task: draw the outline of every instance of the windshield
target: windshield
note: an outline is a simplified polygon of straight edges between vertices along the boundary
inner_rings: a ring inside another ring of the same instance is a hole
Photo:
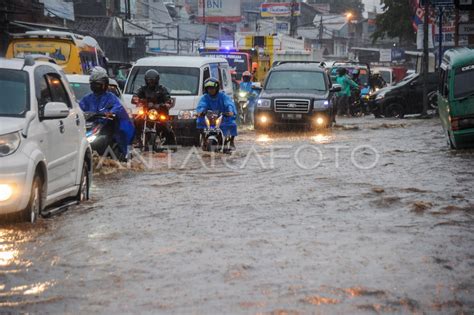
[[[25,71],[5,69],[0,69],[0,116],[24,117],[30,107],[29,102],[29,92],[28,75]]]
[[[380,70],[379,72],[384,81],[388,83],[389,84],[390,84],[392,80],[391,79],[391,73],[390,71]]]
[[[248,55],[244,53],[233,53],[213,52],[205,52],[200,54],[203,56],[206,56],[218,58],[223,58],[227,60],[229,65],[231,69],[236,71],[236,79],[241,81],[242,73],[246,71],[250,71],[249,63],[248,59]]]
[[[86,83],[70,83],[70,85],[75,95],[77,100],[79,101],[84,97],[92,92],[90,88],[90,84]],[[111,85],[109,85],[108,91],[120,98],[120,94],[118,90],[117,86]]]
[[[144,74],[150,69],[156,69],[160,74],[160,85],[162,85],[168,89],[171,95],[198,95],[199,88],[200,70],[199,68],[180,67],[148,67],[143,66],[139,67],[135,67],[132,71],[129,81],[127,84],[126,91],[127,94],[135,94],[141,86],[145,85]]]
[[[20,58],[24,58],[25,55],[32,54],[38,54],[47,56],[54,59],[56,63],[61,65],[65,64],[69,61],[71,49],[71,44],[64,41],[44,40],[33,40],[29,39],[27,40],[21,40],[13,42],[13,53],[14,57]]]
[[[287,71],[272,71],[266,83],[265,90],[309,90],[326,91],[326,87],[325,76],[323,72],[301,71],[294,70],[294,71],[289,70]]]
[[[457,98],[462,98],[466,97],[473,96],[474,92],[474,84],[473,86],[474,78],[474,65],[470,65],[472,66],[468,66],[456,69],[454,81],[454,98],[459,99]]]

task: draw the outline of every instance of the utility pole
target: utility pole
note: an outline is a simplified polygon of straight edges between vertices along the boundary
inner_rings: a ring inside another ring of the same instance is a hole
[[[441,65],[443,54],[443,19],[444,11],[443,7],[440,6],[438,9],[439,11],[439,23],[438,28],[439,26],[438,34],[439,38],[438,47],[439,48],[438,53],[438,58],[439,60],[438,65]]]
[[[180,53],[180,25],[178,21],[177,28],[177,55],[181,54]]]
[[[459,9],[457,8],[455,8],[455,33],[454,37],[455,47],[459,47],[459,20],[460,22]]]
[[[295,14],[296,0],[292,0],[292,1],[290,4],[290,36],[293,37],[295,36],[296,31]]]
[[[425,0],[424,7],[424,12],[423,35],[423,75],[422,73],[423,81],[423,107],[422,116],[426,116],[428,108],[428,86],[427,82],[428,78],[429,62],[429,43],[428,39],[429,33],[429,12],[430,6],[428,0]]]
[[[321,13],[319,28],[319,45],[320,47],[318,48],[322,49],[323,47],[323,36],[324,30],[323,21],[323,17]]]

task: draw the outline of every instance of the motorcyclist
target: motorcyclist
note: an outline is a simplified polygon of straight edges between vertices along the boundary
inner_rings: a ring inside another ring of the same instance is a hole
[[[206,128],[204,117],[207,111],[217,111],[224,114],[224,118],[221,127],[225,137],[230,136],[230,146],[235,149],[235,145],[234,140],[237,135],[237,125],[235,121],[237,113],[235,105],[231,98],[224,93],[219,91],[220,85],[219,81],[214,78],[210,78],[205,81],[204,86],[205,93],[201,98],[196,109],[198,117],[197,120],[197,128],[201,130]]]
[[[349,114],[349,103],[351,95],[351,86],[355,89],[359,88],[358,84],[351,80],[347,74],[347,69],[340,67],[337,71],[336,83],[342,86],[341,91],[337,93],[337,111],[339,115],[345,114]]]
[[[113,93],[108,92],[109,78],[105,70],[99,69],[94,69],[89,78],[91,93],[82,98],[79,105],[84,112],[90,112],[101,113],[111,117],[111,116],[115,115],[117,123],[115,125],[114,139],[118,145],[120,152],[123,155],[118,159],[126,160],[128,153],[128,147],[132,142],[135,131],[134,127],[125,108],[123,106],[118,98]]]
[[[160,105],[160,109],[169,116],[169,109],[173,107],[168,89],[162,85],[159,84],[160,76],[159,71],[152,69],[146,71],[144,78],[146,84],[139,88],[135,95],[140,99],[144,100],[148,103],[152,103],[156,105]],[[161,133],[165,139],[164,145],[176,145],[176,137],[169,121],[165,124],[157,124],[157,132]],[[141,120],[135,120],[135,126],[138,131],[142,131],[144,122]],[[140,137],[141,132],[137,132],[137,137]]]
[[[250,122],[252,126],[254,124],[254,120],[255,102],[256,96],[253,89],[252,88],[253,84],[251,81],[252,74],[248,71],[245,71],[242,75],[242,81],[240,84],[239,90],[247,93],[248,102],[247,109],[247,121],[251,121]]]

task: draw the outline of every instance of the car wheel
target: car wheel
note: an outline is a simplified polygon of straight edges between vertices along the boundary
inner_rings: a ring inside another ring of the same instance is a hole
[[[388,105],[385,111],[385,117],[389,117],[402,118],[404,117],[404,110],[402,105],[398,103],[393,103],[389,105]]]
[[[437,93],[438,92],[434,91],[428,94],[428,102],[431,109],[436,110],[438,109],[437,94]]]
[[[86,162],[85,161],[82,170],[80,185],[78,193],[76,197],[77,202],[80,203],[89,200],[90,192],[90,185],[89,170],[88,166]]]
[[[40,176],[36,174],[33,179],[29,202],[26,208],[22,211],[23,221],[35,223],[37,219],[41,213],[42,206],[43,190],[43,182]]]

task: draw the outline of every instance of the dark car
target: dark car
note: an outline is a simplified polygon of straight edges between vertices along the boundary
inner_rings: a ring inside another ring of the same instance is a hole
[[[414,73],[406,77],[393,86],[383,88],[370,95],[369,100],[369,106],[373,114],[377,117],[394,117],[403,118],[404,115],[413,114],[420,114],[423,110],[423,77],[419,74]],[[437,84],[438,77],[436,73],[429,73],[427,81],[428,85],[428,91],[429,95],[433,95],[432,92],[437,90]]]
[[[331,98],[334,92],[340,91],[341,87],[336,85],[332,86],[329,77],[323,68],[316,64],[310,64],[291,63],[279,65],[270,70],[265,81],[263,89],[258,99],[255,117],[255,129],[260,130],[279,125],[303,125],[309,127],[327,127],[331,126],[335,113],[333,109]]]

